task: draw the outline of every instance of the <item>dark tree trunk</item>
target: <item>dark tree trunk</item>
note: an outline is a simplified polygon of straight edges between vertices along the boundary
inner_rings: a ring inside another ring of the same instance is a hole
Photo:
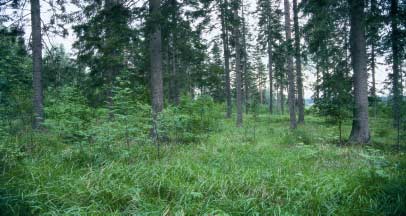
[[[391,21],[391,31],[392,29],[391,36],[392,58],[393,59],[392,68],[393,72],[392,77],[393,81],[393,98],[394,96],[393,105],[393,111],[395,119],[398,117],[399,113],[400,98],[401,93],[400,88],[401,90],[400,81],[400,46],[399,48],[400,33],[398,25],[399,21],[398,20],[398,0],[391,0],[391,9],[390,13]]]
[[[284,95],[283,93],[284,87],[282,83],[280,86],[280,105],[281,113],[284,114],[284,105],[285,101],[284,100]]]
[[[172,55],[172,60],[171,77],[170,82],[172,83],[171,96],[172,103],[175,105],[178,105],[179,103],[180,98],[179,93],[178,79],[177,70],[176,51],[176,48],[175,43],[173,40]]]
[[[392,86],[393,96],[393,110],[394,124],[397,129],[398,133],[397,143],[399,146],[399,132],[401,115],[400,106],[402,98],[401,76],[400,63],[401,65],[400,56],[400,40],[399,19],[398,4],[398,0],[391,0],[391,8],[390,12],[391,24],[391,31],[392,29],[391,35],[392,57],[392,82],[393,88]]]
[[[371,44],[371,69],[372,85],[371,90],[371,94],[373,101],[374,111],[374,115],[376,118],[377,106],[376,83],[376,78],[375,80],[376,74],[376,70],[375,72],[376,66],[376,52],[375,54],[376,48],[376,42],[378,35],[378,30],[376,26],[375,27],[376,23],[372,23],[373,26],[370,28],[372,38],[370,38]],[[374,16],[374,20],[376,15],[377,17],[378,15],[377,0],[371,0],[370,4],[371,11],[371,15]]]
[[[177,23],[176,17],[177,11],[177,0],[171,0],[172,14],[172,25],[175,26],[175,30],[171,33],[172,53],[172,58],[171,62],[172,62],[171,76],[170,83],[171,81],[171,86],[172,88],[170,89],[171,95],[171,99],[173,104],[178,105],[179,103],[180,97],[179,92],[180,94],[179,87],[178,77],[177,70],[177,57],[176,59],[177,51],[177,45],[176,47],[177,35],[176,29]]]
[[[297,0],[293,0],[294,21],[295,41],[295,49],[296,69],[297,88],[298,115],[298,122],[299,124],[304,123],[304,99],[303,92],[304,94],[301,66],[301,61],[300,40],[300,34],[299,29],[298,12]]]
[[[284,0],[284,7],[285,25],[286,39],[289,45],[288,51],[287,62],[288,85],[288,103],[289,107],[290,123],[290,127],[291,129],[295,129],[297,125],[296,121],[295,104],[295,84],[293,68],[293,59],[291,53],[291,43],[292,45],[291,36],[291,26],[290,9],[290,5],[288,0]]]
[[[160,0],[149,0],[151,21],[151,28],[149,45],[150,57],[151,83],[152,107],[154,126],[152,135],[154,140],[158,139],[157,138],[157,133],[156,122],[158,113],[162,111],[163,107],[163,91],[162,68],[162,63],[161,48],[162,44],[161,37],[161,29],[159,20],[161,12],[160,9]]]
[[[221,0],[220,3],[221,20],[222,34],[223,48],[224,56],[224,64],[225,82],[226,106],[227,104],[226,115],[227,118],[231,118],[232,109],[231,96],[230,74],[230,65],[229,61],[230,55],[228,37],[228,30],[226,20],[226,8],[228,3],[227,0],[224,0],[224,4]]]
[[[238,7],[238,1],[235,1],[236,5],[233,6],[234,24],[233,29],[234,33],[235,53],[235,59],[236,63],[235,67],[236,75],[236,94],[237,114],[237,118],[236,123],[237,127],[241,127],[243,122],[242,115],[242,82],[241,77],[242,79],[241,72],[241,56],[240,35],[239,22]]]
[[[268,58],[268,66],[269,84],[269,92],[270,96],[269,101],[269,111],[271,115],[273,112],[273,73],[272,69],[273,63],[272,58],[272,38],[271,23],[271,19],[269,14],[268,17],[268,24],[267,28],[268,34],[267,46]],[[269,7],[269,12],[271,12],[271,10]]]
[[[107,107],[109,110],[109,118],[112,119],[114,118],[113,109],[114,103],[113,98],[114,96],[113,91],[115,76],[116,78],[117,65],[109,65],[106,69],[107,85],[106,94],[107,98],[106,103],[107,101]],[[115,5],[119,4],[119,0],[105,0],[105,10],[111,10]],[[110,28],[106,27],[105,30],[106,34],[104,43],[105,42],[107,43],[106,40],[110,40],[110,39],[114,38],[114,33]],[[110,50],[110,52],[104,53],[111,57],[115,57],[117,54],[116,50]],[[107,48],[108,44],[105,44]]]
[[[376,75],[375,68],[376,70],[375,53],[375,45],[374,42],[371,46],[371,70],[372,82],[371,95],[373,99],[374,109],[374,117],[376,117],[377,111],[377,102],[376,85]]]
[[[31,12],[32,34],[32,47],[33,69],[33,80],[32,84],[33,86],[33,109],[34,113],[33,128],[35,129],[39,129],[44,120],[43,99],[42,73],[42,41],[41,28],[40,5],[39,0],[31,0]]]
[[[368,122],[368,90],[366,60],[366,42],[365,37],[364,14],[364,1],[354,0],[349,0],[350,12],[350,23],[351,27],[350,40],[351,47],[350,47],[352,62],[352,66],[354,75],[353,78],[355,102],[354,113],[351,134],[349,138],[350,142],[363,144],[368,143],[370,138]]]
[[[245,113],[248,114],[249,110],[249,106],[250,102],[249,100],[250,96],[249,94],[248,79],[249,78],[248,75],[246,62],[244,61],[243,67],[244,79],[244,96],[245,100],[244,98],[245,109]]]
[[[320,82],[319,84],[320,78],[320,67],[318,62],[316,62],[316,84],[315,88],[316,92],[316,96],[315,98],[317,101],[320,97],[320,88],[319,86]]]
[[[272,59],[272,45],[270,41],[268,41],[268,66],[269,84],[269,92],[270,96],[269,101],[269,111],[271,115],[273,112],[273,77],[272,64],[273,66]]]
[[[247,115],[248,113],[249,96],[249,92],[248,79],[249,79],[248,75],[247,66],[248,56],[246,44],[246,32],[244,8],[243,2],[241,6],[242,10],[242,29],[243,27],[242,33],[243,53],[242,71],[243,83],[243,103],[245,106],[245,111]]]

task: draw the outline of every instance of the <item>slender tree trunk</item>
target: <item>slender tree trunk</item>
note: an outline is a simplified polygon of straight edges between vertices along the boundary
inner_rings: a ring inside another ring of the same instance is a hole
[[[225,82],[226,106],[227,104],[226,115],[227,118],[231,118],[232,109],[231,96],[230,74],[230,65],[229,61],[230,55],[229,47],[228,34],[228,30],[226,20],[226,13],[228,5],[228,4],[227,0],[224,0],[224,2],[220,1],[220,11],[222,35],[224,58],[224,64]]]
[[[242,32],[243,54],[243,62],[242,69],[243,81],[244,93],[244,97],[243,95],[244,100],[243,104],[245,104],[245,111],[247,115],[248,113],[249,96],[248,93],[249,89],[248,82],[248,73],[247,68],[248,54],[246,44],[246,26],[245,19],[244,8],[243,1],[241,6],[242,10]]]
[[[172,71],[171,69],[172,75],[171,73],[172,90],[173,95],[172,96],[172,100],[173,104],[178,105],[179,103],[179,94],[178,77],[177,72],[176,55],[176,48],[175,44],[174,44],[172,52]]]
[[[284,114],[284,105],[285,101],[284,100],[284,96],[283,92],[284,88],[283,84],[281,82],[280,89],[280,103],[281,113]]]
[[[106,68],[107,86],[106,92],[107,100],[106,98],[107,106],[107,107],[109,111],[109,119],[113,119],[114,117],[113,109],[114,103],[113,99],[114,95],[113,93],[114,81],[116,76],[115,71],[116,73],[117,69],[116,65],[110,65]],[[118,0],[105,0],[105,10],[110,10],[116,5],[119,3]],[[112,30],[108,27],[106,27],[105,30],[106,34],[104,42],[106,43],[105,46],[108,46],[107,41],[114,37]],[[109,50],[111,51],[104,54],[108,55],[112,57],[115,57],[116,53],[116,50]]]
[[[271,115],[273,112],[273,77],[272,64],[273,66],[272,59],[272,45],[270,41],[268,41],[268,66],[269,84],[269,92],[270,96],[269,101],[269,111]]]
[[[263,104],[263,92],[262,94],[263,91],[261,83],[259,86],[258,92],[259,91],[260,100],[260,104]]]
[[[370,39],[371,43],[371,72],[372,82],[371,95],[373,99],[374,109],[374,117],[376,117],[377,108],[377,104],[376,85],[376,81],[375,77],[376,71],[375,73],[376,65],[376,56],[375,52],[376,46],[376,42],[378,35],[378,30],[375,23],[371,24],[373,25],[371,29],[372,38]],[[372,16],[376,16],[378,15],[377,8],[377,4],[376,0],[371,0],[370,5]]]
[[[33,88],[33,108],[34,112],[33,127],[35,129],[40,129],[41,125],[44,121],[43,98],[42,73],[42,41],[41,28],[40,5],[39,0],[31,0],[31,12],[32,34],[32,47],[33,69],[33,83],[32,81]]]
[[[250,98],[249,94],[248,79],[247,65],[245,64],[243,65],[244,77],[244,93],[245,101],[244,99],[245,103],[245,113],[248,114],[249,110],[250,99],[248,98]]]
[[[392,76],[393,94],[393,110],[394,124],[397,129],[398,133],[397,144],[399,147],[400,141],[400,135],[399,130],[400,126],[401,114],[400,106],[402,98],[402,88],[400,64],[401,64],[400,57],[400,42],[399,19],[398,4],[398,0],[391,0],[391,8],[390,12],[391,24],[391,31],[392,29],[391,35],[392,57],[392,68],[393,72]]]
[[[394,114],[395,119],[398,117],[399,113],[399,109],[401,96],[400,73],[400,49],[399,44],[400,34],[398,24],[398,0],[391,0],[391,9],[390,13],[391,21],[391,31],[392,29],[391,35],[392,57],[393,61],[392,66],[393,73],[392,78],[393,79],[392,83],[393,87],[393,98],[394,96],[393,105]]]
[[[176,28],[177,24],[176,16],[177,12],[177,0],[171,0],[172,14],[172,25],[175,26],[175,30],[171,33],[172,47],[172,72],[171,76],[172,88],[174,89],[171,89],[172,95],[172,103],[178,106],[180,98],[179,91],[179,86],[177,70],[177,57],[176,59],[177,51],[176,41],[177,39],[177,32]]]
[[[272,35],[270,15],[268,15],[268,29],[267,27],[268,33],[267,49],[268,55],[268,66],[269,84],[269,92],[270,96],[269,101],[269,111],[271,115],[273,112],[273,73],[272,68],[273,64],[272,57]]]
[[[364,14],[364,1],[354,0],[349,0],[350,10],[350,20],[351,30],[350,37],[352,65],[354,76],[353,80],[354,86],[355,106],[351,134],[349,138],[350,142],[364,144],[369,142],[370,136],[368,122],[368,90],[366,60],[366,42],[365,37]]]
[[[164,46],[162,52],[166,53],[165,54],[163,57],[163,64],[162,62],[164,73],[166,73],[168,78],[170,79],[168,83],[168,91],[167,97],[165,100],[172,102],[172,97],[173,93],[172,92],[173,86],[173,82],[171,82],[172,76],[172,63],[171,54],[170,52],[171,48],[170,43],[166,43],[166,44],[165,48]],[[164,91],[165,93],[165,88]]]
[[[320,97],[320,86],[319,88],[320,82],[319,84],[320,78],[320,67],[318,62],[316,62],[316,84],[315,88],[316,92],[316,99],[317,101]]]
[[[374,117],[376,117],[377,111],[377,102],[376,85],[376,75],[375,68],[376,70],[375,53],[375,45],[374,42],[371,46],[371,67],[372,85],[371,94],[373,99],[374,107]]]
[[[235,0],[235,5],[233,5],[234,22],[233,31],[234,35],[235,51],[235,65],[236,87],[237,97],[236,101],[237,105],[237,127],[241,127],[242,125],[242,90],[241,69],[241,55],[240,34],[240,22],[238,14],[238,9],[239,5],[238,0]]]
[[[297,125],[296,121],[295,104],[295,85],[293,67],[293,59],[291,53],[291,43],[292,45],[291,36],[291,26],[290,9],[290,5],[288,0],[284,0],[284,7],[285,25],[286,39],[289,45],[288,51],[287,62],[288,85],[288,103],[289,107],[290,123],[290,127],[291,129],[295,129]]]
[[[161,51],[162,47],[161,34],[161,28],[159,20],[161,12],[160,7],[160,0],[149,0],[151,21],[151,29],[149,45],[150,57],[151,79],[152,108],[153,121],[154,125],[152,136],[154,140],[157,140],[158,135],[157,132],[157,117],[158,113],[162,111],[163,107],[163,91],[162,68],[162,60]]]
[[[303,81],[301,67],[301,61],[300,40],[299,23],[298,14],[299,10],[298,12],[297,0],[293,0],[294,21],[295,41],[295,48],[296,70],[297,87],[298,113],[298,122],[299,124],[304,123],[304,99],[303,92],[304,94],[303,85]]]
[[[236,75],[236,92],[237,114],[237,119],[236,123],[237,127],[241,127],[243,122],[242,115],[242,95],[241,64],[241,56],[240,35],[240,31],[239,27],[240,27],[239,21],[240,23],[238,12],[238,0],[235,0],[236,5],[233,6],[234,24],[233,29],[234,33],[235,53],[235,59],[236,63],[235,67]]]
[[[278,105],[279,103],[280,105],[280,95],[278,89],[279,87],[276,81],[275,86],[275,100],[276,110],[279,110]]]

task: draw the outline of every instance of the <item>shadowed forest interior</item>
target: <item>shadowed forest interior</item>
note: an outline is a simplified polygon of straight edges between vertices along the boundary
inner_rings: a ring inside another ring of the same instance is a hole
[[[358,215],[406,215],[406,12],[406,0],[48,0],[0,0],[0,215]]]

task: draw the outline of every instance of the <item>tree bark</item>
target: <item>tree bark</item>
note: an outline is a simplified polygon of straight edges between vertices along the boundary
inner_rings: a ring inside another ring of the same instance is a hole
[[[365,37],[364,14],[364,1],[354,0],[348,0],[350,8],[350,27],[351,25],[350,42],[351,46],[350,49],[352,61],[353,74],[353,80],[355,101],[354,114],[351,133],[349,138],[350,142],[355,143],[364,144],[369,142],[370,136],[368,122],[368,82],[366,63],[366,42]]]
[[[319,84],[320,78],[319,79],[320,75],[320,67],[318,62],[316,62],[316,84],[315,88],[316,92],[316,96],[315,98],[317,101],[320,97],[320,86],[319,88],[320,82]]]
[[[280,104],[281,114],[284,114],[284,105],[285,101],[284,100],[284,95],[283,93],[284,87],[282,83],[280,85]]]
[[[400,34],[398,24],[398,0],[391,0],[391,9],[390,13],[391,21],[391,30],[392,28],[391,37],[392,59],[393,63],[392,64],[393,75],[392,73],[393,96],[394,98],[393,103],[393,107],[394,119],[398,119],[400,112],[399,113],[401,94],[400,88],[401,90],[400,81],[400,49],[399,44]]]
[[[242,74],[243,80],[243,103],[245,106],[245,110],[246,114],[248,114],[249,96],[248,75],[247,66],[248,56],[246,42],[246,26],[245,20],[244,7],[243,2],[241,6],[242,10],[242,35],[242,40],[243,46],[242,44],[243,50]]]
[[[304,99],[303,92],[304,94],[303,85],[303,81],[301,67],[301,61],[300,40],[300,34],[299,29],[298,12],[297,0],[293,0],[294,21],[295,41],[295,49],[296,69],[297,88],[298,112],[298,123],[300,124],[304,123]]]
[[[163,107],[163,91],[162,68],[162,60],[161,51],[162,47],[161,34],[161,28],[159,20],[161,15],[160,6],[160,0],[149,0],[151,21],[151,29],[149,45],[150,57],[151,83],[152,107],[152,111],[154,126],[152,134],[153,139],[156,140],[157,138],[157,133],[156,122],[158,113],[162,111]]]
[[[372,82],[371,95],[374,101],[373,100],[374,106],[374,117],[376,117],[377,111],[377,102],[376,85],[376,75],[375,68],[376,70],[375,53],[375,43],[371,44],[371,70]]]
[[[273,73],[272,68],[273,64],[272,50],[272,37],[271,20],[271,16],[272,15],[268,14],[267,26],[268,36],[267,44],[268,60],[268,65],[269,85],[269,92],[270,96],[269,101],[269,111],[271,115],[273,112]],[[267,12],[271,13],[271,3],[269,0],[269,11]]]
[[[243,122],[242,115],[242,95],[241,64],[241,51],[240,40],[240,36],[239,21],[240,23],[238,12],[238,0],[234,0],[236,1],[233,9],[234,21],[233,31],[234,31],[235,54],[235,59],[236,63],[235,67],[236,75],[236,92],[237,114],[237,118],[236,123],[237,127],[241,127]]]
[[[402,97],[403,99],[402,92],[402,83],[400,66],[401,62],[400,57],[400,40],[399,19],[398,4],[398,0],[391,0],[391,8],[390,12],[391,24],[391,31],[392,29],[391,35],[392,57],[392,80],[393,102],[393,110],[394,124],[397,129],[398,133],[397,138],[397,144],[399,147],[400,141],[400,136],[399,129],[400,131],[401,112],[400,108]]]
[[[176,47],[174,39],[174,36],[172,36],[172,45],[173,43],[172,50],[172,58],[171,62],[172,62],[171,74],[170,78],[171,77],[170,81],[171,83],[171,98],[172,102],[174,105],[178,105],[179,103],[180,98],[179,94],[178,77],[177,72]]]
[[[34,113],[33,128],[36,129],[40,129],[42,124],[44,120],[43,97],[42,74],[42,42],[41,27],[40,4],[39,0],[31,0],[31,12],[32,34],[32,47],[33,69],[33,83],[32,81],[33,89],[33,109]]]
[[[177,44],[176,46],[177,34],[176,30],[177,22],[176,18],[177,10],[177,0],[171,0],[172,14],[172,24],[175,28],[176,29],[172,32],[171,32],[172,52],[172,66],[170,83],[171,81],[172,85],[171,84],[172,89],[170,91],[172,95],[171,96],[172,103],[175,105],[178,105],[180,100],[179,90],[179,86],[177,70],[177,60],[176,56],[177,52]]]
[[[291,26],[290,9],[290,5],[288,0],[284,0],[284,8],[285,24],[286,40],[288,44],[287,68],[288,80],[288,103],[289,107],[290,123],[290,127],[291,129],[295,129],[297,125],[296,121],[295,104],[295,85],[293,69],[293,59],[291,53],[291,43],[292,45],[291,38]]]
[[[269,111],[271,115],[273,112],[273,75],[272,64],[273,66],[272,59],[272,45],[270,39],[268,42],[268,66],[269,84],[269,92],[270,96],[269,101]]]
[[[232,109],[231,96],[230,74],[230,65],[229,60],[230,54],[229,47],[228,34],[228,30],[226,20],[226,8],[228,3],[227,0],[224,0],[224,4],[221,0],[220,3],[220,13],[221,23],[222,35],[224,58],[224,65],[225,81],[226,107],[227,105],[226,112],[226,118],[231,118]]]
[[[372,82],[371,95],[373,99],[374,112],[374,116],[376,117],[377,107],[376,83],[376,70],[375,72],[376,66],[376,52],[375,54],[376,46],[376,42],[378,35],[378,30],[375,23],[373,21],[372,25],[373,25],[370,30],[371,38],[370,37],[371,44],[370,42],[371,50],[371,72]],[[377,1],[375,0],[371,0],[370,2],[370,6],[371,14],[373,17],[374,20],[376,16],[380,15],[378,14]]]

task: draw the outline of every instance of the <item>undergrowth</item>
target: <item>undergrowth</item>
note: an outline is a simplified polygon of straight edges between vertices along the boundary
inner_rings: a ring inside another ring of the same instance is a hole
[[[334,143],[337,138],[337,128],[324,122],[317,117],[308,116],[306,123],[293,132],[289,130],[287,116],[272,116],[261,114],[254,118],[250,116],[245,119],[245,127],[235,129],[235,121],[218,119],[216,123],[222,127],[203,127],[198,130],[211,130],[204,139],[194,142],[186,136],[182,138],[174,135],[177,131],[169,131],[167,135],[175,138],[176,142],[163,143],[159,159],[155,147],[150,143],[130,142],[130,146],[125,145],[125,139],[109,140],[110,144],[95,142],[88,144],[76,140],[83,140],[80,136],[76,136],[73,143],[66,142],[67,136],[56,136],[50,132],[32,137],[36,144],[35,149],[30,152],[2,146],[3,159],[9,161],[12,157],[12,163],[3,166],[0,178],[0,211],[2,215],[406,215],[406,162],[404,153],[394,152],[387,149],[375,148],[375,144],[368,146],[339,146]],[[372,131],[379,135],[379,143],[389,140],[387,132],[381,132],[378,124],[373,124]],[[197,119],[204,118],[199,113],[194,117],[180,117],[166,124],[179,124],[186,118]],[[349,132],[349,125],[343,128],[346,136]],[[12,137],[2,140],[13,144]],[[188,145],[184,145],[181,141],[187,141]],[[185,110],[192,109],[184,106]]]

